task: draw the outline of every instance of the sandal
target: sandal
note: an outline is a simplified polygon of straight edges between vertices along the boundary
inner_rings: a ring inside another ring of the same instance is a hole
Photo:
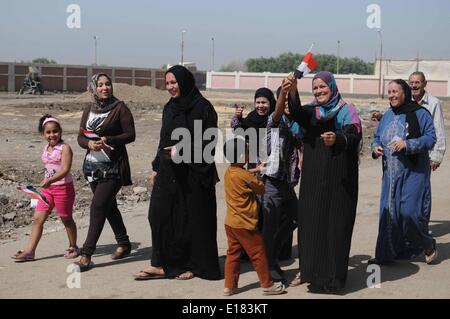
[[[303,283],[301,279],[301,275],[300,272],[298,272],[295,277],[290,283],[289,286],[292,287],[296,287],[302,284]]]
[[[158,279],[165,279],[167,278],[165,274],[159,274],[150,272],[143,270],[142,270],[138,273],[133,275],[133,276],[136,281],[140,281]]]
[[[424,252],[425,256],[425,260],[427,264],[431,264],[437,259],[438,255],[438,253],[436,245],[436,241],[437,240],[433,239],[432,246],[429,250],[427,250]]]
[[[283,284],[280,282],[275,282],[271,287],[267,288],[263,288],[263,295],[277,295],[284,294],[286,291],[284,284]]]
[[[185,272],[180,274],[175,277],[175,279],[180,280],[189,280],[194,278],[195,276],[191,271],[187,271]]]
[[[74,265],[78,266],[81,273],[89,270],[93,267],[94,263],[91,261],[91,257],[83,255],[82,255],[79,261],[78,262],[74,262]]]
[[[113,260],[117,260],[122,259],[129,256],[131,253],[131,244],[127,244],[129,245],[118,245],[115,252],[111,255],[111,259]]]
[[[15,260],[15,262],[24,262],[33,261],[35,260],[35,256],[34,254],[24,250],[19,250],[15,255],[11,257],[11,258]]]
[[[80,254],[80,249],[76,246],[74,247],[69,247],[69,248],[65,250],[64,257],[67,259],[72,259],[78,257]]]
[[[238,293],[238,288],[224,288],[223,295],[226,296],[231,296]]]

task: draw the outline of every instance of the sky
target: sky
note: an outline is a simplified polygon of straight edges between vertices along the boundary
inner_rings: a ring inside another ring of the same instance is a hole
[[[94,35],[97,39],[97,63],[102,65],[158,68],[167,63],[175,64],[181,61],[181,42],[184,37],[184,61],[195,62],[200,70],[211,70],[214,55],[214,70],[233,61],[244,61],[250,58],[277,56],[283,52],[305,53],[314,42],[314,53],[337,54],[339,41],[340,57],[356,57],[373,62],[380,49],[380,34],[367,26],[368,17],[374,14],[366,12],[370,4],[377,4],[380,9],[381,35],[383,46],[383,57],[391,59],[414,59],[418,56],[427,59],[450,59],[450,0],[307,0],[223,0],[219,1],[207,0],[148,0],[111,0],[105,1],[71,0],[0,0],[0,62],[29,61],[42,56],[64,64],[92,64],[94,60]],[[67,21],[74,11],[66,12],[71,3],[80,7],[80,28],[68,28]]]

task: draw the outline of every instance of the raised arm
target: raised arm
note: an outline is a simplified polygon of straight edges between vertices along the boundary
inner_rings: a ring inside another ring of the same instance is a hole
[[[308,130],[311,124],[311,119],[312,113],[306,111],[302,106],[299,94],[297,87],[297,81],[295,78],[295,85],[292,85],[289,94],[289,109],[292,119],[298,123],[303,129]],[[292,77],[289,75],[288,79]]]
[[[288,98],[290,95],[290,93],[293,89],[294,85],[296,90],[296,79],[292,79],[288,77],[288,78],[282,80],[281,90],[280,94],[277,99],[276,104],[275,110],[273,114],[273,120],[276,124],[277,123],[279,122],[284,112]]]
[[[242,105],[236,104],[234,105],[235,109],[235,112],[231,120],[230,125],[231,128],[234,129],[238,128],[242,126],[242,120],[244,107]]]

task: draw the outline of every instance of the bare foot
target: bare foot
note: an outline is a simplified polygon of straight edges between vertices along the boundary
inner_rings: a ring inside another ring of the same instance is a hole
[[[177,276],[176,275],[176,279],[181,280],[188,280],[194,278],[194,274],[192,272],[188,271],[185,272]]]

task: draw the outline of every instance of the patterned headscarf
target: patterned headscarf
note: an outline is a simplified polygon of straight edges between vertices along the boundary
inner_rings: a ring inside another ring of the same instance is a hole
[[[353,124],[357,127],[358,133],[361,132],[361,122],[357,112],[353,105],[347,104],[342,98],[337,87],[336,81],[332,73],[325,71],[320,71],[313,78],[313,83],[315,79],[321,79],[328,85],[331,91],[331,99],[325,104],[320,104],[316,98],[309,104],[304,107],[315,108],[314,112],[317,120],[323,122],[327,121],[335,117],[336,130],[340,130],[345,125]]]
[[[109,109],[113,108],[118,100],[118,99],[114,97],[113,92],[112,80],[111,79],[108,74],[102,73],[98,73],[92,76],[87,89],[92,95],[94,100],[94,104],[92,108],[92,111],[106,111],[106,108]],[[97,85],[98,79],[102,76],[103,76],[107,78],[111,84],[111,91],[109,96],[107,99],[103,99],[98,95],[97,90]]]

